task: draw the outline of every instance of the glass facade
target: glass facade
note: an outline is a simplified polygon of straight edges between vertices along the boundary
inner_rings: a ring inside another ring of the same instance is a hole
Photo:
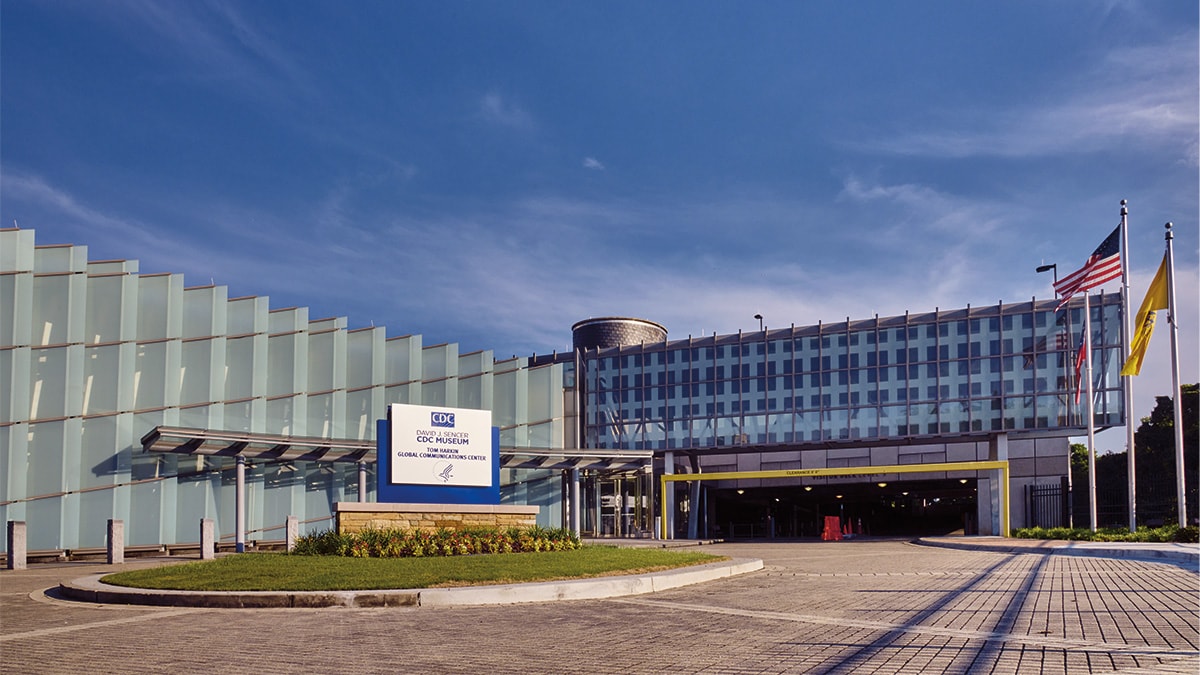
[[[389,337],[382,326],[349,331],[346,318],[310,319],[307,308],[271,308],[266,297],[228,298],[226,286],[185,287],[182,274],[139,274],[137,261],[89,261],[84,246],[36,246],[33,230],[0,230],[0,505],[0,520],[25,520],[30,551],[103,547],[108,518],[125,520],[127,545],[196,542],[201,518],[213,518],[224,541],[233,541],[235,460],[231,457],[146,453],[139,439],[157,426],[360,440],[375,438],[375,421],[392,402],[491,409],[504,447],[562,447],[564,431],[563,364],[529,367],[526,359],[495,361],[490,351],[460,354],[457,344],[423,345],[421,335]],[[279,540],[288,515],[299,517],[303,531],[328,529],[333,501],[358,501],[358,471],[355,463],[295,462],[251,462],[247,471],[247,540]],[[506,501],[519,491],[517,471],[505,471]],[[372,463],[365,497],[372,500],[375,480]],[[558,510],[544,508],[543,518],[559,519]]]
[[[593,448],[669,450],[734,446],[772,446],[981,435],[996,432],[1038,432],[1057,436],[1077,435],[1086,425],[1085,406],[1073,403],[1076,386],[1075,361],[1082,336],[1084,301],[1080,297],[1058,312],[1057,301],[1043,301],[728,335],[589,351],[583,354],[586,444]],[[1118,374],[1122,351],[1119,294],[1098,295],[1090,298],[1096,427],[1124,424],[1123,402]]]

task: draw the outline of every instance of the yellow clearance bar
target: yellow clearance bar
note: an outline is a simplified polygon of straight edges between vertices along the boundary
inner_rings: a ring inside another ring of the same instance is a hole
[[[677,474],[664,474],[660,476],[660,495],[665,495],[667,482],[808,477],[859,476],[886,474],[997,470],[1001,472],[1000,508],[1001,522],[1001,536],[1008,537],[1009,525],[1009,462],[1005,461],[976,461],[880,466],[866,466],[811,469],[791,469],[756,471]],[[668,503],[664,497],[661,501],[661,537],[666,540]]]

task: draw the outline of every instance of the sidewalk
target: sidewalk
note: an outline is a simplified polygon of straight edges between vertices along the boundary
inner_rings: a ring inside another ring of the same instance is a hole
[[[1010,553],[1037,553],[1059,555],[1070,555],[1171,563],[1194,569],[1200,568],[1200,543],[1140,543],[1019,539],[994,536],[944,536],[919,538],[913,542],[922,545],[956,549]]]

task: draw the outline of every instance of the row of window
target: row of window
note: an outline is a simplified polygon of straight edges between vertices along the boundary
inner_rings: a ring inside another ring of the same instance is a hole
[[[1082,324],[1082,307],[1056,313],[1054,301],[1044,301],[1029,311],[998,316],[811,336],[714,336],[701,345],[658,344],[622,348],[584,355],[585,415],[588,440],[602,447],[669,448],[744,443],[786,443],[836,439],[998,431],[1008,429],[1078,429],[1081,409],[1072,400],[1078,385],[1076,350],[1081,337],[1070,327]],[[1114,296],[1093,304],[1092,352],[1098,419],[1104,424],[1120,424],[1123,416],[1118,374],[1122,354],[1119,298]]]

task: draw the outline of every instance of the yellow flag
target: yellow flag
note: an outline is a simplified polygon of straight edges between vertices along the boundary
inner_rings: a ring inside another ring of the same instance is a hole
[[[1142,362],[1152,334],[1155,322],[1155,310],[1168,309],[1167,268],[1168,261],[1165,253],[1162,263],[1149,287],[1135,319],[1135,334],[1131,340],[1129,356],[1120,372],[1121,376],[1135,376],[1140,373]]]

